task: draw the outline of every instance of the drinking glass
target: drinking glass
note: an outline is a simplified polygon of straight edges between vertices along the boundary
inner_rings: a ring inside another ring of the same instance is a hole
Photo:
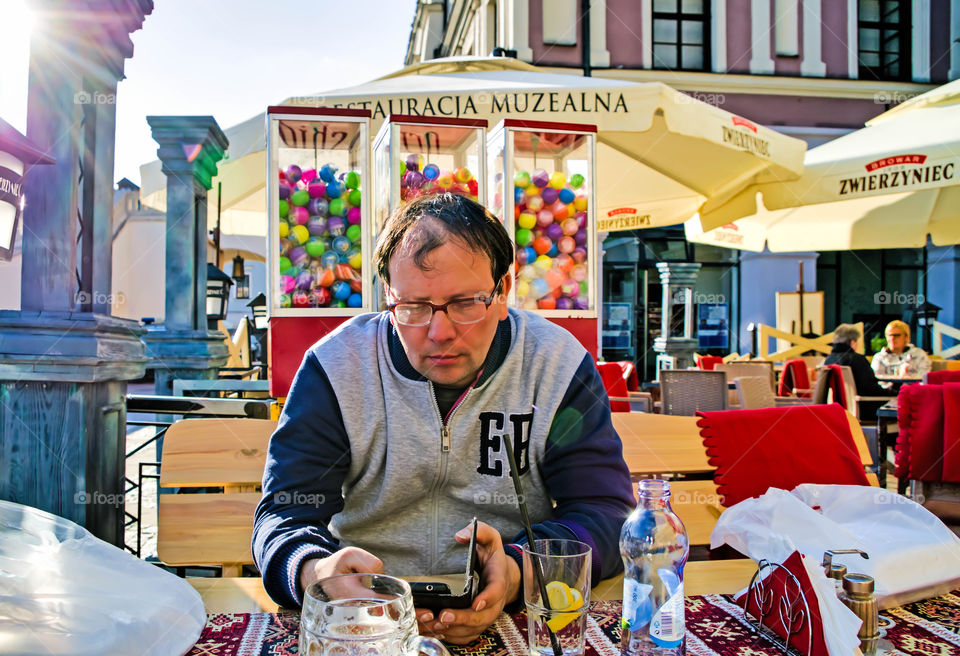
[[[319,580],[309,585],[305,592],[300,624],[299,653],[309,656],[371,656],[375,654],[411,656],[421,653],[433,656],[450,656],[448,652],[438,640],[418,636],[411,590],[407,582],[387,575],[358,573],[339,575]]]
[[[523,550],[523,574],[524,596],[528,621],[528,640],[531,656],[554,656],[551,631],[565,656],[578,656],[584,654],[586,624],[590,601],[591,579],[591,549],[589,545],[575,540],[548,539],[535,541],[533,552],[527,544]],[[536,576],[538,569],[549,604],[549,610],[543,599],[541,588]]]

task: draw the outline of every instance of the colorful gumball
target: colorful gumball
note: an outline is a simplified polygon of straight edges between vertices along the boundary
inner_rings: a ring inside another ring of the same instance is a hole
[[[351,293],[347,300],[347,307],[354,308],[358,308],[362,306],[362,295],[359,293]]]
[[[362,193],[359,189],[354,189],[350,191],[347,197],[347,202],[353,207],[361,207]]]
[[[424,167],[422,172],[425,178],[432,181],[437,179],[440,175],[440,170],[438,166],[432,163],[428,164]]]
[[[350,207],[346,213],[346,218],[349,225],[359,227],[361,220],[361,211],[359,207]]]
[[[557,245],[558,250],[563,254],[568,254],[573,252],[576,247],[576,243],[573,237],[569,236],[564,236],[558,240]]]
[[[289,225],[286,221],[282,220],[279,223],[279,236],[282,238],[286,238],[289,233]]]
[[[291,215],[289,219],[292,224],[305,225],[309,222],[310,216],[309,210],[305,207],[293,207]]]
[[[337,253],[332,250],[327,250],[321,257],[321,264],[325,269],[333,270],[339,262],[339,257]]]
[[[478,196],[479,189],[478,182],[475,178],[468,181],[467,184],[468,191],[471,196],[475,198]]]
[[[529,262],[526,248],[521,247],[516,249],[516,263],[519,268],[525,265]]]
[[[556,257],[559,253],[559,251],[556,242],[552,242],[550,248],[545,255],[551,259]]]
[[[529,211],[534,213],[538,212],[543,209],[545,204],[543,198],[539,195],[536,196],[528,197],[526,204]]]
[[[302,171],[301,180],[303,183],[308,184],[317,178],[318,173],[317,173],[316,169],[306,169]]]
[[[334,216],[343,217],[347,209],[347,207],[342,198],[335,198],[329,201],[329,215]]]
[[[531,176],[531,183],[539,189],[547,186],[550,178],[549,174],[543,169],[536,169]]]
[[[354,190],[359,189],[360,185],[360,174],[354,171],[349,171],[346,175],[344,179],[344,185],[349,189]]]
[[[470,170],[465,167],[459,167],[454,171],[454,176],[457,181],[465,184],[473,179],[473,175]]]
[[[308,228],[303,225],[296,225],[291,228],[289,234],[289,239],[297,244],[304,244],[309,240],[310,236]]]
[[[285,177],[289,182],[294,183],[298,182],[301,179],[302,171],[300,167],[296,165],[290,165],[285,172]]]
[[[357,293],[362,293],[362,280],[359,275],[354,275],[354,277],[349,280],[348,283],[352,292]]]
[[[332,244],[333,250],[340,254],[345,254],[349,249],[351,245],[351,240],[347,237],[342,235],[334,238]]]
[[[557,202],[550,206],[554,221],[561,223],[569,217],[569,211],[568,206],[558,202]]]
[[[417,189],[423,186],[426,180],[422,173],[414,169],[415,170],[408,170],[405,174],[403,178],[408,188]]]
[[[588,200],[586,196],[582,194],[576,196],[573,202],[574,206],[577,211],[586,211],[588,204]]]
[[[308,191],[304,189],[298,189],[291,194],[290,199],[291,203],[295,206],[306,206],[310,200],[310,196]]]
[[[533,280],[529,282],[530,288],[528,296],[538,299],[546,295],[549,290],[546,282],[541,277]]]
[[[571,279],[566,279],[561,285],[561,291],[563,295],[571,297],[575,297],[579,295],[580,290],[579,283]]]
[[[588,273],[586,266],[583,264],[576,264],[571,271],[571,278],[578,282],[586,280]]]
[[[553,173],[550,177],[548,183],[550,187],[556,190],[560,190],[565,186],[566,182],[566,177],[563,172],[558,171]]]
[[[295,286],[297,290],[307,291],[311,288],[313,281],[313,275],[308,271],[301,271],[296,278]]]
[[[313,290],[310,295],[310,307],[324,307],[329,303],[331,296],[329,290],[324,287],[320,287]]]
[[[280,285],[282,290],[284,294],[289,294],[294,290],[295,286],[295,280],[292,276],[288,275],[281,275]]]
[[[279,259],[279,269],[281,274],[283,274],[291,267],[291,263],[288,257],[282,255]]]
[[[579,296],[587,297],[589,290],[589,281],[585,280],[580,282],[579,283]]]
[[[516,231],[515,236],[516,243],[521,246],[526,246],[530,245],[533,241],[533,234],[529,229],[521,228]]]
[[[542,276],[546,274],[547,271],[551,270],[553,266],[553,262],[551,258],[545,255],[538,255],[533,265],[534,269],[538,276]]]
[[[352,279],[355,273],[352,267],[347,263],[339,263],[333,272],[337,280],[341,280],[348,281]]]
[[[574,218],[575,218],[579,229],[585,229],[587,226],[588,217],[586,211],[577,211]]]
[[[292,307],[292,300],[290,294],[281,294],[280,303],[280,308],[288,308]]]
[[[310,295],[305,291],[297,291],[292,294],[292,303],[293,307],[300,308],[305,308],[310,306]]]
[[[436,179],[436,183],[441,189],[446,190],[450,190],[454,184],[454,180],[453,176],[449,173],[444,173]]]
[[[328,268],[324,268],[315,276],[316,284],[321,287],[326,288],[333,284],[336,278],[334,271]]]
[[[578,174],[573,174],[570,178],[570,186],[575,189],[582,187],[585,181],[584,175]]]
[[[561,252],[554,260],[554,267],[567,274],[574,265],[572,258],[569,254]]]
[[[520,228],[529,230],[535,227],[537,223],[537,216],[528,212],[519,213],[517,220],[517,224]]]
[[[556,299],[556,309],[563,310],[569,310],[573,308],[574,303],[572,299],[565,297],[560,298]]]
[[[514,183],[515,187],[522,188],[526,188],[530,186],[531,180],[530,174],[526,171],[516,171],[514,178]]]
[[[573,309],[578,310],[589,310],[590,308],[589,300],[584,297],[579,297],[573,301]]]
[[[290,250],[290,260],[293,267],[302,267],[307,264],[309,257],[304,247],[298,247]]]
[[[325,217],[329,215],[329,203],[323,198],[312,198],[307,206],[308,213],[312,216]]]
[[[528,282],[522,280],[517,282],[516,287],[516,291],[518,298],[522,301],[528,295],[530,290]]]
[[[328,198],[334,199],[338,198],[342,195],[343,191],[343,184],[338,181],[332,181],[326,184],[326,194]]]
[[[530,282],[538,276],[536,269],[531,264],[527,264],[529,265],[522,266],[518,272],[518,277],[520,280]]]
[[[563,234],[573,236],[579,229],[576,219],[568,218],[562,222],[561,227]]]
[[[307,226],[310,236],[322,236],[326,231],[326,220],[318,215],[310,218]]]
[[[524,193],[527,197],[538,196],[540,195],[540,188],[532,184],[525,188]]]
[[[544,228],[544,233],[551,241],[555,242],[564,236],[562,229],[560,225],[556,223],[552,223]]]
[[[545,205],[551,205],[558,200],[558,194],[557,190],[553,188],[548,186],[542,190],[541,197]]]
[[[323,239],[312,238],[306,243],[305,247],[307,254],[311,257],[320,257],[326,249],[326,245]]]
[[[288,184],[280,183],[278,189],[278,195],[281,200],[289,199],[292,192],[291,188]]]
[[[553,223],[553,214],[550,210],[545,208],[541,210],[537,213],[537,225],[541,228],[545,228]]]
[[[354,224],[349,226],[346,230],[345,235],[348,240],[353,243],[357,242],[360,238],[361,234],[361,226]]]
[[[550,239],[544,236],[540,236],[534,240],[532,246],[539,256],[545,254],[549,251],[553,244]]]
[[[570,254],[576,264],[581,264],[585,262],[587,257],[587,253],[585,247],[579,246]]]
[[[340,236],[344,234],[346,229],[346,222],[340,215],[331,215],[327,222],[327,230],[331,236]]]
[[[343,301],[347,299],[352,292],[351,291],[348,283],[342,280],[338,280],[330,286],[331,293],[334,299]]]
[[[575,241],[578,246],[585,246],[587,242],[587,238],[588,236],[586,230],[581,229],[576,232],[574,236]]]
[[[419,171],[421,159],[418,155],[414,154],[410,154],[406,159],[405,166],[406,164],[406,170],[410,172],[415,172]]]
[[[554,289],[561,286],[565,280],[564,274],[557,269],[551,269],[544,274],[544,279],[547,283],[549,289]]]
[[[347,255],[348,259],[348,263],[356,270],[361,270],[362,264],[362,254],[360,249],[355,248],[350,250]]]
[[[549,310],[556,309],[556,299],[547,296],[539,299],[537,303],[538,309],[545,310]]]
[[[284,200],[279,200],[279,214],[280,218],[285,218],[288,216],[290,207],[288,201]]]
[[[336,179],[336,175],[339,168],[334,165],[328,163],[321,167],[319,173],[319,177],[326,183],[334,182]]]
[[[558,198],[562,203],[568,204],[574,202],[576,196],[573,190],[569,188],[564,188],[558,191]]]
[[[514,187],[514,203],[517,204],[522,203],[525,197],[525,193],[524,189],[519,187]]]
[[[322,198],[325,194],[326,190],[326,185],[322,182],[316,181],[308,185],[307,189],[308,193],[311,198],[316,199]]]

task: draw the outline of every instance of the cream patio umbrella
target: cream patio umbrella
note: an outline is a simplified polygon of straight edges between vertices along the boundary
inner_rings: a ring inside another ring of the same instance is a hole
[[[867,127],[808,151],[804,175],[797,180],[749,186],[724,205],[693,218],[685,226],[688,240],[761,252],[765,245],[773,252],[924,247],[928,236],[935,245],[960,244],[960,82],[954,82],[917,97],[869,121]]]
[[[360,86],[287,99],[284,104],[316,106],[366,108],[372,110],[374,134],[388,114],[415,114],[487,119],[492,127],[504,117],[597,124],[598,231],[638,228],[678,224],[697,211],[706,211],[727,201],[747,185],[799,177],[806,143],[694,99],[660,83],[637,83],[543,72],[533,66],[507,58],[449,58],[422,63]],[[264,120],[261,115],[225,132],[230,140],[229,159],[222,161],[209,198],[210,207],[216,207],[217,181],[223,182],[222,231],[266,229]],[[156,206],[150,199],[160,199],[161,180],[148,181],[146,176],[159,174],[159,168],[148,164],[141,169],[146,204]]]

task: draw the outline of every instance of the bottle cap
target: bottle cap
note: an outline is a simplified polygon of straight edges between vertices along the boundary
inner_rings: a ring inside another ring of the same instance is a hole
[[[843,580],[844,577],[847,573],[847,568],[845,565],[838,563],[831,563],[826,572],[828,578],[839,580]]]
[[[855,574],[848,574],[843,577],[843,590],[851,594],[872,594],[874,591],[874,579],[867,575],[853,573]]]
[[[638,484],[638,496],[649,498],[670,497],[670,482],[658,479],[643,479]]]

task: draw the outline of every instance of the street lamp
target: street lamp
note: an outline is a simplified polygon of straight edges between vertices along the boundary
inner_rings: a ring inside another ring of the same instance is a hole
[[[23,179],[26,168],[32,165],[53,164],[54,160],[45,154],[34,144],[12,126],[0,119],[0,259],[7,261],[12,260],[20,215],[24,206]]]
[[[246,299],[250,297],[249,275],[245,274],[244,267],[244,259],[238,254],[233,259],[233,273],[232,277],[237,286],[235,291],[237,299]]]
[[[258,330],[265,330],[268,328],[267,309],[266,297],[263,293],[259,293],[251,302],[247,304],[251,311],[253,318],[254,328]]]
[[[933,341],[930,337],[930,331],[937,319],[939,311],[943,309],[934,304],[925,301],[913,309],[913,314],[922,337],[928,338],[923,340],[924,344]]]
[[[206,306],[208,325],[211,329],[216,329],[217,322],[224,320],[226,316],[230,290],[233,280],[212,263],[207,263]]]

